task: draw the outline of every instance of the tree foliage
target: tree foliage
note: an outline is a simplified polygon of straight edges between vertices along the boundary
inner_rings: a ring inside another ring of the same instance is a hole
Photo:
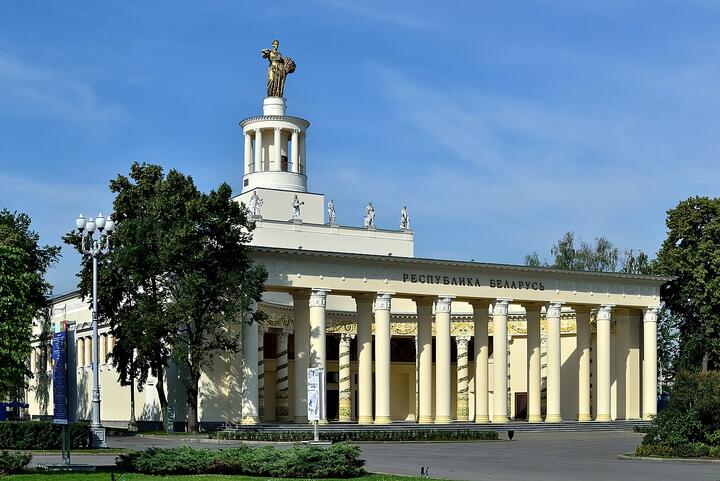
[[[245,208],[233,200],[230,187],[225,183],[209,193],[199,192],[192,178],[171,169],[166,176],[160,166],[134,163],[128,176],[120,175],[109,184],[116,196],[113,206],[117,226],[111,252],[102,262],[99,298],[101,314],[110,321],[116,342],[112,355],[122,383],[128,384],[135,378],[141,387],[150,375],[158,376],[157,388],[161,403],[167,403],[162,385],[163,374],[171,358],[184,367],[189,431],[196,432],[198,428],[197,410],[199,377],[202,371],[211,367],[215,356],[220,352],[237,352],[239,348],[238,330],[231,327],[241,323],[243,313],[248,311],[252,303],[260,300],[266,275],[265,270],[251,261],[247,247],[253,226],[249,221]],[[87,263],[80,274],[83,296],[90,297],[90,267]],[[65,237],[67,242],[79,247],[81,239],[75,232]],[[255,312],[251,319],[256,320],[262,314]]]
[[[668,211],[666,221],[668,235],[657,255],[657,272],[678,278],[669,284],[663,289],[663,299],[669,310],[678,317],[678,326],[680,333],[680,365],[692,369],[720,366],[720,198],[692,197],[679,203],[675,208]]]
[[[19,397],[26,386],[27,377],[32,375],[27,366],[27,361],[30,356],[30,339],[32,332],[32,319],[43,315],[42,310],[48,306],[47,297],[50,287],[44,277],[47,271],[59,258],[60,248],[56,246],[39,246],[39,235],[30,228],[31,220],[28,215],[3,209],[0,213],[0,400]]]

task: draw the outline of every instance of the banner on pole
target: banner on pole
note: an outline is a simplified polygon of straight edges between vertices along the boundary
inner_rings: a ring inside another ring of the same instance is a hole
[[[318,421],[325,418],[325,377],[323,368],[309,368],[307,371],[307,415],[309,421]]]
[[[65,321],[57,324],[52,340],[52,357],[53,403],[54,407],[53,416],[53,422],[56,424],[68,424],[68,398],[67,351],[67,323]]]

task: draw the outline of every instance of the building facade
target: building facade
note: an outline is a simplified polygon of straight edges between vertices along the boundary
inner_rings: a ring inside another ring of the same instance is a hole
[[[357,215],[358,226],[340,225],[333,201],[308,190],[307,120],[287,115],[285,98],[271,95],[263,100],[263,113],[240,122],[245,140],[243,190],[236,200],[248,206],[256,225],[253,235],[252,255],[269,273],[260,309],[269,314],[265,325],[243,324],[241,351],[236,355],[221,355],[201,379],[199,416],[205,427],[224,423],[307,422],[307,368],[322,367],[326,373],[326,421],[381,424],[403,421],[446,423],[457,421],[505,423],[511,420],[538,422],[647,419],[657,413],[656,322],[660,288],[666,278],[613,273],[583,272],[414,257],[413,237],[407,209],[402,209],[399,229],[385,229],[375,226],[373,205]],[[69,320],[74,331],[71,361],[77,389],[77,418],[90,417],[90,312],[88,304],[73,293],[55,299],[52,320]],[[125,425],[130,418],[130,388],[118,386],[116,373],[107,358],[114,341],[104,325],[100,330],[101,417],[105,425]],[[46,335],[47,327],[37,322],[31,362],[34,375],[28,395],[31,416],[41,417],[52,414]],[[152,378],[142,392],[135,392],[135,416],[138,421],[156,422],[162,419]],[[164,382],[178,420],[184,419],[184,392],[179,369],[171,365]]]

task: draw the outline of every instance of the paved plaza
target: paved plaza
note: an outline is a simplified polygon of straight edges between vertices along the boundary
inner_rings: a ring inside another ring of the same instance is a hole
[[[428,466],[432,478],[474,481],[604,481],[709,480],[720,481],[720,463],[709,463],[619,460],[618,454],[631,452],[641,439],[642,435],[626,432],[570,433],[516,433],[513,441],[484,442],[406,443],[362,443],[361,447],[369,471],[408,475],[419,475],[421,466]],[[141,449],[151,446],[170,447],[186,443],[195,447],[224,448],[239,445],[234,441],[215,442],[197,438],[145,436],[131,437],[115,437],[107,439],[109,446],[115,448]],[[74,456],[72,462],[99,465],[113,465],[115,456]],[[58,456],[35,456],[33,463],[59,463]]]

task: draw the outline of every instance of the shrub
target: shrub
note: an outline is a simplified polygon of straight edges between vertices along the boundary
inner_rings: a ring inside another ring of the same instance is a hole
[[[28,450],[33,449],[61,449],[61,426],[45,421],[8,421],[0,423],[0,449]],[[68,424],[71,449],[88,447],[90,440],[90,427],[85,424]]]
[[[672,389],[670,399],[665,408],[655,419],[636,452],[639,455],[649,455],[683,457],[700,457],[712,455],[719,451],[711,448],[720,447],[720,372],[712,372],[698,373],[682,372],[677,375],[675,383]]]
[[[496,431],[480,431],[464,429],[454,429],[450,430],[400,430],[384,431],[364,430],[319,432],[319,439],[333,442],[354,441],[382,441],[386,442],[409,441],[446,441],[469,440],[496,440],[500,437]],[[264,431],[249,429],[242,429],[235,431],[221,431],[210,433],[210,437],[220,439],[283,442],[293,442],[310,440],[314,437],[311,431]]]
[[[255,448],[244,446],[222,450],[202,449],[195,449],[185,446],[178,448],[165,449],[151,448],[146,451],[122,454],[117,458],[117,466],[126,471],[157,475],[186,474],[227,474],[289,478],[341,478],[356,477],[365,473],[363,467],[364,461],[359,458],[360,452],[359,447],[345,443],[339,443],[326,448],[314,446],[296,446],[286,449],[281,449],[270,446]]]
[[[13,474],[22,472],[32,459],[32,455],[29,453],[25,453],[8,451],[0,451],[0,475]]]

